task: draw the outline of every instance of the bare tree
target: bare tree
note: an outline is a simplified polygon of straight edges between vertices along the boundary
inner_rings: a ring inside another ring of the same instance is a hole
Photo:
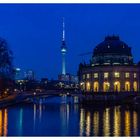
[[[7,88],[9,85],[9,89],[11,85],[11,81],[12,81],[14,77],[14,73],[12,61],[13,61],[13,56],[12,51],[8,48],[8,44],[7,44],[6,40],[5,40],[1,38],[0,39],[0,90]]]

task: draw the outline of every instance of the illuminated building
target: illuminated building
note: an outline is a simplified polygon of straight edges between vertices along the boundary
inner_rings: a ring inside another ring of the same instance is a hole
[[[34,80],[35,78],[35,74],[33,70],[26,70],[28,71],[24,72],[24,78],[27,80]]]
[[[58,75],[58,80],[61,81],[71,82],[77,84],[78,84],[78,76],[72,75],[68,73],[64,75]]]
[[[21,69],[19,68],[15,68],[15,80],[19,80],[21,77]]]
[[[62,75],[65,75],[66,73],[66,68],[65,57],[67,50],[65,40],[65,27],[64,18],[63,20],[63,31],[62,44],[61,48],[62,60]]]
[[[79,77],[80,85],[81,89],[85,91],[102,92],[137,92],[139,91],[140,83],[140,74],[139,76],[140,70],[140,65],[139,63],[137,64],[133,62],[133,57],[131,51],[131,49],[127,44],[120,40],[118,36],[107,36],[104,41],[99,44],[94,48],[92,57],[90,63],[91,64],[82,64],[82,62],[79,66]]]

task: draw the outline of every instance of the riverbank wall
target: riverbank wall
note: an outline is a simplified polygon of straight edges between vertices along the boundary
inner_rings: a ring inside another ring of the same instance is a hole
[[[131,104],[140,103],[140,93],[100,93],[96,94],[98,93],[92,94],[94,93],[90,94],[92,93],[88,94],[86,93],[85,95],[85,92],[82,96],[82,98],[80,100],[81,103],[84,104],[106,104],[104,103],[109,104]]]

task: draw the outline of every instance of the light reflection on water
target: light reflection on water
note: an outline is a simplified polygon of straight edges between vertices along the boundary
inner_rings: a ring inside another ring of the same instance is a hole
[[[7,125],[8,127],[8,116],[7,109],[2,109],[4,110],[0,110],[0,136],[7,136],[8,130]]]
[[[69,111],[70,107],[69,109],[69,104],[64,105],[63,103],[61,106],[60,104],[60,112],[61,124],[62,128],[61,126],[61,133],[65,135],[67,135],[68,131],[69,119]]]
[[[90,136],[91,130],[91,117],[90,112],[87,112],[86,121],[86,136]]]
[[[137,127],[138,122],[138,118],[136,117],[138,117],[136,111],[133,111],[133,122],[134,132],[134,136],[137,136],[138,130],[138,125]]]
[[[101,110],[100,108],[99,111],[93,111],[93,109],[90,113],[84,109],[81,110],[80,119],[80,135],[84,136],[84,134],[83,130],[87,131],[86,132],[86,136],[139,136],[138,131],[138,114],[136,111],[132,110],[124,110],[119,106],[114,106],[116,107],[106,108],[100,112]],[[92,115],[90,114],[93,114],[93,125],[90,120]],[[85,116],[86,123],[84,120],[84,117],[82,116]],[[91,129],[93,126],[93,130],[91,133]],[[110,122],[113,121],[113,123]],[[123,119],[124,121],[121,120]],[[86,129],[83,128],[85,127]],[[123,129],[124,126],[124,131]]]
[[[124,106],[105,107],[101,106],[96,107],[94,106],[86,107],[76,104],[68,104],[22,104],[18,106],[14,106],[3,109],[0,110],[0,136],[13,136],[11,135],[18,136],[47,136],[139,136],[140,127],[138,125],[140,121],[139,118],[140,112],[139,108],[138,110]]]
[[[121,117],[120,110],[120,106],[116,107],[114,109],[114,116],[113,121],[114,119],[113,130],[114,136],[120,136],[121,134]]]
[[[106,108],[103,114],[103,135],[106,136],[110,136],[110,109],[108,108]]]
[[[124,116],[125,120],[125,131],[124,129],[125,136],[130,136],[130,130],[131,132],[130,126],[131,128],[130,117],[130,112],[129,111],[125,111],[125,118]]]
[[[20,108],[19,115],[19,122],[18,120],[19,124],[19,129],[18,127],[19,132],[19,136],[22,135],[23,123],[23,108]]]
[[[94,127],[93,132],[94,136],[98,136],[99,134],[99,112],[95,111],[93,114],[93,125]]]

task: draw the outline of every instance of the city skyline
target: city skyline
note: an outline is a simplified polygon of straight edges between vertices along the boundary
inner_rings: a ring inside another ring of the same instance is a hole
[[[135,56],[134,61],[137,62],[140,58],[139,53],[140,49],[139,36],[140,20],[139,16],[140,10],[140,5],[119,4],[84,4],[86,5],[78,4],[32,4],[26,5],[14,4],[10,5],[6,4],[1,4],[0,9],[2,22],[0,24],[0,37],[1,37],[7,40],[10,48],[13,52],[14,58],[14,66],[23,69],[21,70],[31,69],[35,71],[37,78],[45,77],[57,79],[57,75],[61,73],[61,61],[62,59],[61,54],[62,28],[62,17],[66,18],[65,19],[66,29],[66,43],[68,48],[68,52],[66,56],[66,68],[67,72],[73,74],[77,75],[78,66],[82,59],[79,54],[88,52],[92,52],[95,46],[107,35],[111,35],[113,34],[118,35],[126,42],[128,42],[128,45],[133,48],[132,52]],[[90,59],[92,54],[90,55],[84,56],[84,58]]]
[[[34,3],[32,4],[0,4],[0,16],[1,20],[0,25],[0,112],[0,137],[77,137],[136,137],[140,137],[140,128],[139,124],[140,120],[140,57],[140,4],[81,4],[47,4]]]

